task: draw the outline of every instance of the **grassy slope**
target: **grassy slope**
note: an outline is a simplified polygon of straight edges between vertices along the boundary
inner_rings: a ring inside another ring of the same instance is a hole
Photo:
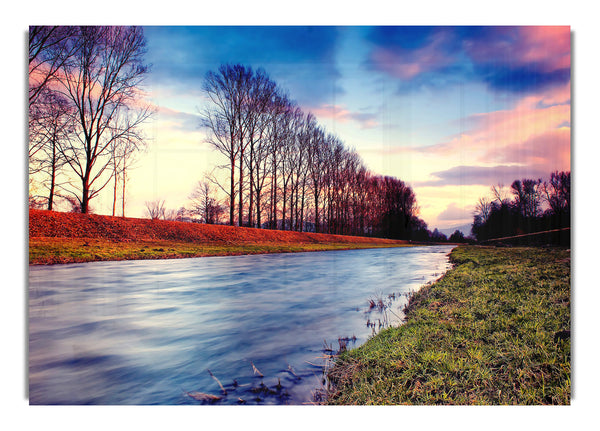
[[[568,251],[527,248],[502,248],[458,247],[451,255],[456,266],[439,281],[420,290],[412,299],[408,309],[407,322],[402,326],[385,330],[359,348],[342,354],[330,376],[336,387],[329,397],[330,404],[570,404],[570,336],[561,331],[570,330],[570,255]]]
[[[29,214],[29,264],[42,264],[81,262],[103,260],[150,259],[282,252],[312,251],[361,248],[406,246],[408,242],[384,239],[269,230],[166,221],[76,214],[31,210]]]

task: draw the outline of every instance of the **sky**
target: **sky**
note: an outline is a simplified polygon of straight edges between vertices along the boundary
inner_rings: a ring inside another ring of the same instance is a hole
[[[131,173],[126,216],[144,217],[144,202],[163,198],[168,209],[183,206],[197,181],[225,161],[205,141],[205,132],[199,128],[199,111],[207,103],[201,87],[206,73],[225,63],[238,63],[264,70],[306,112],[314,113],[319,123],[360,154],[371,173],[394,176],[408,183],[415,190],[421,217],[432,231],[471,223],[475,203],[480,197],[489,195],[491,185],[509,185],[517,178],[547,178],[555,170],[571,170],[571,34],[569,26],[377,26],[148,26],[143,29],[147,40],[147,61],[152,67],[143,87],[149,100],[156,108],[156,114],[146,128],[149,145]],[[95,204],[99,212],[108,211],[110,195]]]

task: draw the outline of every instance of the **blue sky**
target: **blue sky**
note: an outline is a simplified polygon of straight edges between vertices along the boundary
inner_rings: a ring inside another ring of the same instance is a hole
[[[238,63],[262,69],[305,110],[315,113],[320,124],[359,152],[372,173],[395,176],[409,183],[415,191],[421,209],[420,214],[430,227],[446,228],[471,222],[474,205],[479,197],[487,195],[491,186],[500,183],[508,185],[515,179],[526,177],[548,177],[553,170],[570,170],[570,92],[571,60],[569,27],[429,27],[401,26],[367,27],[294,26],[190,27],[149,26],[144,29],[147,40],[147,61],[153,65],[145,85],[149,98],[157,107],[157,114],[148,132],[151,139],[148,152],[141,158],[131,185],[130,216],[143,216],[143,201],[161,198],[173,209],[183,205],[197,180],[223,162],[206,143],[199,127],[198,112],[206,102],[201,88],[205,74],[225,63]]]

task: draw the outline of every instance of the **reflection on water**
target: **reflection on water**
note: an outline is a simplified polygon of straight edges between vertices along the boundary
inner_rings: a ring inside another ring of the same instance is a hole
[[[322,386],[322,367],[329,350],[337,351],[341,342],[351,348],[362,343],[383,325],[396,324],[401,320],[407,293],[440,276],[448,267],[449,246],[262,255],[149,261],[103,262],[29,268],[29,395],[31,404],[197,404],[201,403],[300,404],[313,402],[314,391]]]

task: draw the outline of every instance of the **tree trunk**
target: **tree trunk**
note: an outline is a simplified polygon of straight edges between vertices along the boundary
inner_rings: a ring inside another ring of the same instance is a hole
[[[257,228],[262,229],[261,220],[261,210],[260,205],[261,207],[261,201],[260,196],[257,192],[256,201],[256,218]]]
[[[51,171],[51,181],[49,194],[48,201],[48,210],[52,211],[53,209],[53,199],[55,187],[55,163],[53,160]]]
[[[272,224],[271,229],[277,229],[277,178],[276,159],[273,163],[272,184],[272,196],[271,200],[272,214]]]
[[[319,205],[318,189],[319,188],[315,187],[314,195],[315,213],[315,233],[319,233],[319,210],[318,203]]]
[[[282,217],[282,230],[286,230],[286,208],[287,202],[286,197],[287,193],[287,189],[284,183],[283,194],[283,198]]]
[[[260,174],[260,166],[257,167],[255,176],[256,176],[255,200],[256,204],[255,210],[256,218],[256,227],[260,229],[262,228],[261,223],[261,192],[264,186],[264,178]],[[260,183],[262,179],[262,184]]]
[[[299,222],[300,223],[299,230],[301,232],[303,232],[304,222],[304,217],[305,197],[305,185],[306,179],[304,178],[302,186],[301,201],[300,213]]]
[[[235,159],[232,157],[230,160],[231,165],[230,182],[230,206],[229,223],[232,227],[234,225],[235,199]]]
[[[239,190],[238,213],[238,225],[243,227],[243,156],[244,152],[243,149],[240,149],[240,153],[239,174]]]
[[[53,211],[53,200],[55,187],[56,169],[56,140],[55,142],[56,137],[54,135],[52,145],[52,150],[51,173],[51,181],[49,194],[48,201],[48,210]]]
[[[118,174],[116,170],[116,166],[113,174],[114,178],[113,197],[112,214],[113,218],[115,216],[116,208],[117,197],[118,179]]]
[[[82,214],[87,214],[89,209],[88,210],[89,202],[89,191],[87,187],[85,187],[82,192],[82,198],[81,203],[80,201],[81,206],[80,210]]]
[[[124,219],[125,215],[125,205],[126,185],[126,170],[124,165],[123,167],[122,187],[122,215],[121,215]]]
[[[253,220],[254,198],[254,188],[253,181],[254,183],[253,174],[253,170],[250,170],[249,173],[250,177],[249,181],[250,191],[249,199],[248,216],[248,225],[249,227],[253,227]]]
[[[90,173],[87,169],[82,178],[82,196],[80,202],[81,207],[80,208],[80,212],[83,214],[87,214],[89,211],[90,189],[89,180]]]
[[[289,194],[289,202],[287,206],[289,209],[289,215],[284,215],[284,220],[289,220],[289,224],[286,224],[286,226],[289,226],[289,230],[292,230],[293,214],[293,189],[294,188],[290,187]]]

